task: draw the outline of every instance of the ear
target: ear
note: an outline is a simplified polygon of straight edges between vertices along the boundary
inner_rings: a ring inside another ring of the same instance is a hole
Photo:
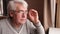
[[[14,13],[13,15],[13,11],[10,11],[10,16],[13,17]]]

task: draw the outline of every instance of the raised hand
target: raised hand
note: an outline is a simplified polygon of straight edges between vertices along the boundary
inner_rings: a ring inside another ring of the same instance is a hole
[[[35,24],[39,22],[38,12],[36,10],[32,9],[30,9],[29,12],[29,16],[31,21]]]

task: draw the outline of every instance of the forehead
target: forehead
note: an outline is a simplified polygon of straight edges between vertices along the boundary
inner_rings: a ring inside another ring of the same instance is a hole
[[[15,3],[16,10],[27,10],[27,6],[26,8],[22,3]]]

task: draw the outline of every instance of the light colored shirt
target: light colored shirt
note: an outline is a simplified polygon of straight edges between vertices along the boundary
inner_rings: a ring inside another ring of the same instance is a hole
[[[24,24],[22,26],[19,31],[18,33],[11,25],[8,19],[4,19],[0,21],[0,34],[45,34],[44,28],[43,27],[40,22],[38,24],[34,24],[27,19],[27,22]]]

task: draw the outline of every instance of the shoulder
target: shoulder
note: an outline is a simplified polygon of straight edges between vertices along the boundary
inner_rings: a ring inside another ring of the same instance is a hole
[[[8,19],[1,19],[0,22],[1,23],[6,21]]]
[[[34,24],[28,19],[27,20],[27,26],[30,28],[35,28]]]
[[[36,28],[31,21],[27,19],[27,26],[28,30],[30,33],[34,32]]]
[[[0,21],[0,25],[4,25],[7,21],[7,19],[1,19]]]
[[[31,25],[31,22],[28,18],[27,20],[27,24],[30,25]]]

